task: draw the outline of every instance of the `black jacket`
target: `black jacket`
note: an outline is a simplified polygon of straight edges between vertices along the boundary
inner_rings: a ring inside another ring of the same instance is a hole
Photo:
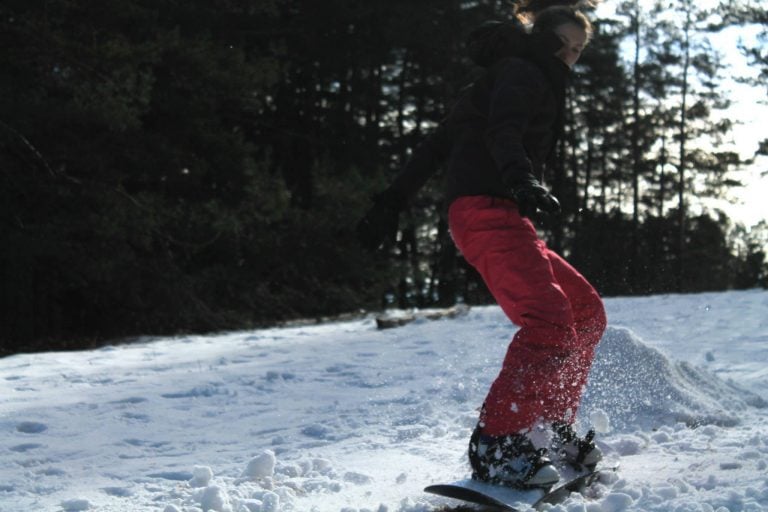
[[[415,150],[407,165],[384,194],[398,204],[404,205],[442,164],[444,168],[446,198],[449,202],[460,196],[481,195],[511,197],[513,184],[532,174],[539,179],[552,153],[561,128],[567,66],[553,55],[561,43],[554,34],[528,36],[516,28],[519,38],[512,48],[502,47],[497,58],[487,58],[489,66],[482,77],[463,93],[446,119]]]

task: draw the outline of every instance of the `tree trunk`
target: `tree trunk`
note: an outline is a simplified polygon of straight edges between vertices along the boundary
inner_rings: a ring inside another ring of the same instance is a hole
[[[640,66],[640,5],[635,1],[633,15],[631,23],[635,38],[635,46],[633,70],[633,127],[631,133],[632,161],[633,212],[632,216],[631,259],[628,266],[630,285],[634,285],[636,274],[636,267],[635,263],[638,259],[639,247],[639,230],[640,182],[641,166],[640,129],[640,83],[641,79]]]
[[[691,7],[687,0],[684,4],[686,10],[686,14],[683,36],[683,59],[684,57],[681,97],[681,107],[679,131],[679,156],[678,179],[678,229],[676,275],[678,292],[684,291],[683,270],[685,266],[685,233],[686,229],[685,192],[685,171],[687,164],[686,146],[687,132],[687,111],[688,77],[690,62],[690,53]]]

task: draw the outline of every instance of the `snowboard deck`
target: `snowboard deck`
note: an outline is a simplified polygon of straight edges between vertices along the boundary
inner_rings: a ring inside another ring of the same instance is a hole
[[[599,476],[601,472],[610,471],[617,471],[617,466],[606,469],[602,468],[586,472],[569,474],[566,481],[555,486],[547,491],[540,489],[523,490],[485,483],[470,479],[465,479],[446,484],[431,485],[425,488],[425,492],[484,506],[497,511],[510,512],[520,512],[532,508],[536,509],[544,504],[555,504],[564,500],[573,492],[581,492],[592,484]]]

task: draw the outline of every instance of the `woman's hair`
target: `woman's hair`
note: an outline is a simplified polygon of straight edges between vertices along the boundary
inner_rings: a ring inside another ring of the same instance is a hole
[[[594,7],[599,0],[518,0],[515,7],[513,20],[486,22],[472,31],[467,40],[468,55],[474,63],[482,67],[489,67],[500,59],[511,56],[519,56],[534,49],[538,52],[555,53],[563,44],[556,35],[540,37],[566,23],[572,23],[584,29],[589,40],[592,33],[592,26],[588,18],[580,11],[578,7]],[[530,31],[524,26],[529,25]]]
[[[586,32],[588,40],[592,37],[593,27],[587,16],[579,9],[584,8],[594,8],[600,0],[519,0],[515,5],[514,14],[521,22],[531,24],[533,32],[541,32],[554,29],[559,26],[566,23],[572,23],[582,28]]]

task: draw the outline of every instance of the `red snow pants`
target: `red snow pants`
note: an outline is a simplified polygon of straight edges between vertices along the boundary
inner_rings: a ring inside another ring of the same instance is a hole
[[[606,327],[606,318],[602,300],[588,281],[561,257],[546,247],[529,220],[520,216],[515,201],[485,196],[458,197],[449,208],[449,224],[452,238],[464,257],[480,274],[491,293],[510,320],[520,327],[509,346],[500,372],[490,388],[480,418],[482,434],[496,436],[527,431],[540,422],[564,421],[573,423],[596,348]]]

